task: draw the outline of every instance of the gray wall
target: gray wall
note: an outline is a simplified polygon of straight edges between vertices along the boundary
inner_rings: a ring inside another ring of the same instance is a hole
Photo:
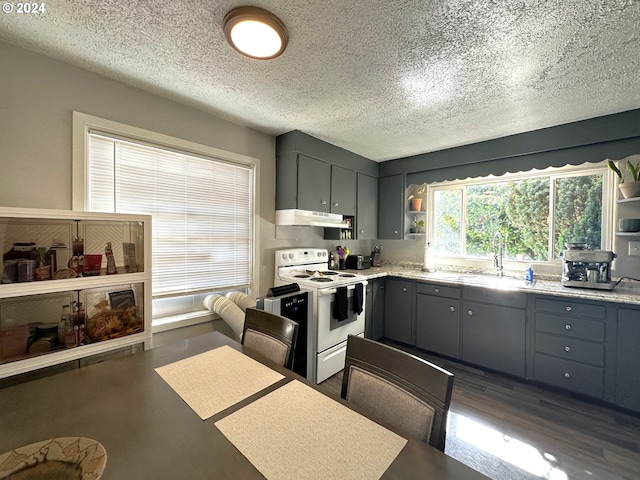
[[[640,109],[638,109],[492,140],[385,162],[380,165],[379,175],[383,177],[398,174],[406,174],[406,184],[419,184],[461,178],[503,174],[508,171],[513,172],[570,164],[577,165],[586,162],[598,162],[607,158],[620,159],[640,152]],[[384,259],[395,261],[421,261],[424,257],[424,244],[419,240],[384,240]],[[640,279],[640,256],[629,256],[629,237],[615,237],[612,249],[619,255],[613,265],[615,277],[628,276]],[[618,217],[640,218],[640,206],[619,205],[614,216],[614,224]],[[560,273],[559,268],[541,269],[548,273]]]
[[[255,295],[264,295],[273,284],[275,250],[292,246],[334,247],[336,243],[322,240],[322,228],[281,227],[276,233],[275,220],[275,137],[224,120],[218,117],[127,85],[13,46],[0,41],[0,63],[2,70],[0,89],[0,206],[67,210],[72,208],[72,112],[77,111],[259,159],[260,163],[260,197],[258,202],[260,247]],[[352,248],[357,250],[359,243],[368,251],[370,243],[351,241]]]

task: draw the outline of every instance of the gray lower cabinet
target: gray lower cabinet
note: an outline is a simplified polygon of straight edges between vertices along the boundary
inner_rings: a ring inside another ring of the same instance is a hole
[[[393,278],[388,278],[385,284],[384,335],[386,338],[407,344],[413,344],[413,320],[415,296],[415,282]]]
[[[619,308],[617,319],[617,347],[616,354],[617,360],[616,389],[616,404],[640,412],[640,310],[628,308]]]
[[[465,287],[463,296],[464,300],[462,306],[462,343],[461,356],[462,360],[477,365],[524,378],[525,374],[526,352],[526,294],[519,292],[503,292],[491,290]]]
[[[541,382],[600,399],[604,399],[606,355],[605,343],[606,333],[606,307],[602,305],[565,298],[555,298],[535,297],[534,334],[533,379]]]
[[[404,175],[393,175],[386,177],[381,177],[379,180],[378,222],[378,239],[402,239],[404,235],[403,231],[405,195]]]
[[[426,350],[458,359],[460,355],[461,305],[461,293],[459,287],[425,283],[418,283],[416,287],[417,291],[416,318],[416,346]]]
[[[378,196],[378,179],[365,174],[357,173],[357,179],[356,226],[356,231],[355,238],[359,240],[371,240],[377,238]]]
[[[378,340],[384,336],[384,316],[385,294],[385,278],[379,278],[377,279],[370,279],[366,287],[365,316],[365,337],[375,340]]]

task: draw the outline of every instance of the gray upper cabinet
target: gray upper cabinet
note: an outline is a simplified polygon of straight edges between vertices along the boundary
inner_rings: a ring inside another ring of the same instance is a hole
[[[361,225],[366,228],[365,239],[374,239],[376,234],[377,209],[369,210],[371,204],[377,204],[377,181],[379,168],[379,164],[361,156],[325,142],[296,130],[276,137],[276,210],[297,209],[336,214],[354,218],[361,213],[366,217],[361,221]],[[364,206],[358,205],[357,194],[359,186],[362,187]],[[353,233],[350,229],[348,238],[359,238],[354,228]],[[364,179],[365,185],[358,175]],[[374,215],[374,221],[369,219]],[[371,187],[370,182],[376,183]]]
[[[358,172],[357,177],[357,200],[356,223],[356,238],[360,240],[369,240],[377,238],[378,192],[378,179]]]
[[[404,207],[404,175],[393,175],[386,177],[379,178],[378,238],[383,239],[403,239]]]
[[[297,204],[297,208],[307,210],[330,213],[331,187],[331,166],[329,163],[312,158],[302,154],[298,154],[298,172],[297,183],[298,189]]]
[[[356,172],[352,170],[346,169],[332,164],[331,169],[331,190],[330,192],[331,197],[330,213],[353,216],[356,212]]]

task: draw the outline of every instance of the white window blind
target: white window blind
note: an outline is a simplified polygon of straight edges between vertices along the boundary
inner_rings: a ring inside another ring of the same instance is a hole
[[[152,256],[153,294],[154,298],[172,295],[194,294],[206,291],[246,288],[250,285],[252,276],[253,192],[253,170],[251,166],[240,165],[213,158],[205,158],[186,153],[138,143],[92,131],[89,136],[87,167],[88,207],[91,211],[152,214],[153,218]]]

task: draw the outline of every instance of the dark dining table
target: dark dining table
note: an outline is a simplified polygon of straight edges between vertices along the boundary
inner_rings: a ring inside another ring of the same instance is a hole
[[[296,380],[328,396],[334,401],[349,406],[345,401],[290,371],[270,363],[237,342],[217,331],[139,353],[5,388],[0,390],[0,454],[43,440],[59,437],[86,437],[99,441],[107,451],[107,464],[101,479],[256,479],[265,478],[217,427],[215,423],[292,381]],[[282,374],[282,379],[205,420],[201,419],[154,369],[227,345]],[[396,432],[408,440],[383,475],[383,479],[487,479],[482,474],[422,442]]]

